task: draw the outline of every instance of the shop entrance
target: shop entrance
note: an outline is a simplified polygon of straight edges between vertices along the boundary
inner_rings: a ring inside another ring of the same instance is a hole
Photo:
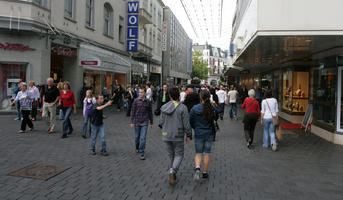
[[[343,79],[342,81],[343,75],[343,67],[339,67],[338,70],[338,84],[337,89],[338,87],[337,94],[337,132],[343,133],[343,115],[342,110],[343,112],[343,106],[342,102],[343,98]]]
[[[62,81],[63,73],[64,60],[64,56],[53,54],[51,54],[51,72],[50,77],[52,77],[53,78],[55,83]]]

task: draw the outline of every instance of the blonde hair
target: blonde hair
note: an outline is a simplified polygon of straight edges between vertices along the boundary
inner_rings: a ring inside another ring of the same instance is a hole
[[[64,89],[63,88],[64,83],[63,82],[59,82],[57,85],[57,88],[60,90]]]

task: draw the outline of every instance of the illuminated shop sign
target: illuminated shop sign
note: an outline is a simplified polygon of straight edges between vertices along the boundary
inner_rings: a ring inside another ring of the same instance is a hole
[[[139,2],[137,1],[130,1],[132,2],[128,2],[128,24],[127,33],[127,51],[134,52],[138,51],[138,32],[139,20],[138,22],[139,16]]]
[[[16,43],[5,43],[7,44],[0,43],[0,49],[8,50],[23,51],[33,51],[37,49],[32,48],[27,45],[20,44]]]
[[[165,22],[163,22],[162,29],[162,51],[166,51],[167,49],[167,23]]]

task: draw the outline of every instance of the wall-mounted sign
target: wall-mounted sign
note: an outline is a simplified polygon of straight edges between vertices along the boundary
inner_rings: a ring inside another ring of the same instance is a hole
[[[98,61],[88,61],[82,60],[81,63],[81,65],[86,65],[95,66],[93,65],[98,66]]]
[[[66,47],[59,45],[57,45],[53,44],[51,48],[51,52],[58,55],[62,56],[66,56],[71,57],[76,56],[76,49],[71,49],[73,48]]]
[[[138,36],[139,30],[138,32],[139,20],[139,2],[137,1],[131,1],[129,2],[128,3],[128,17],[127,40],[127,51],[134,52],[138,51]]]
[[[16,43],[5,43],[7,44],[0,43],[0,49],[9,50],[24,51],[33,51],[37,49],[32,48],[27,45],[20,44]]]
[[[166,51],[167,49],[167,23],[165,22],[163,22],[162,29],[162,51]]]

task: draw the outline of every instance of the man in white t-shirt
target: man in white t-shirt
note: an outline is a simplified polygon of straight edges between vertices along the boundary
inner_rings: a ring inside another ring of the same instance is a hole
[[[224,88],[222,84],[220,87],[220,91],[219,89],[216,93],[218,97],[218,100],[220,108],[221,108],[220,119],[223,120],[223,117],[225,109],[225,103],[227,100],[227,95],[225,91],[224,92]]]
[[[229,113],[231,121],[233,119],[237,120],[237,106],[236,101],[237,103],[238,94],[239,94],[234,86],[231,86],[230,91],[228,93],[229,109],[230,109]]]
[[[150,87],[150,83],[147,83],[146,86],[146,99],[150,100],[152,103],[152,91]]]

